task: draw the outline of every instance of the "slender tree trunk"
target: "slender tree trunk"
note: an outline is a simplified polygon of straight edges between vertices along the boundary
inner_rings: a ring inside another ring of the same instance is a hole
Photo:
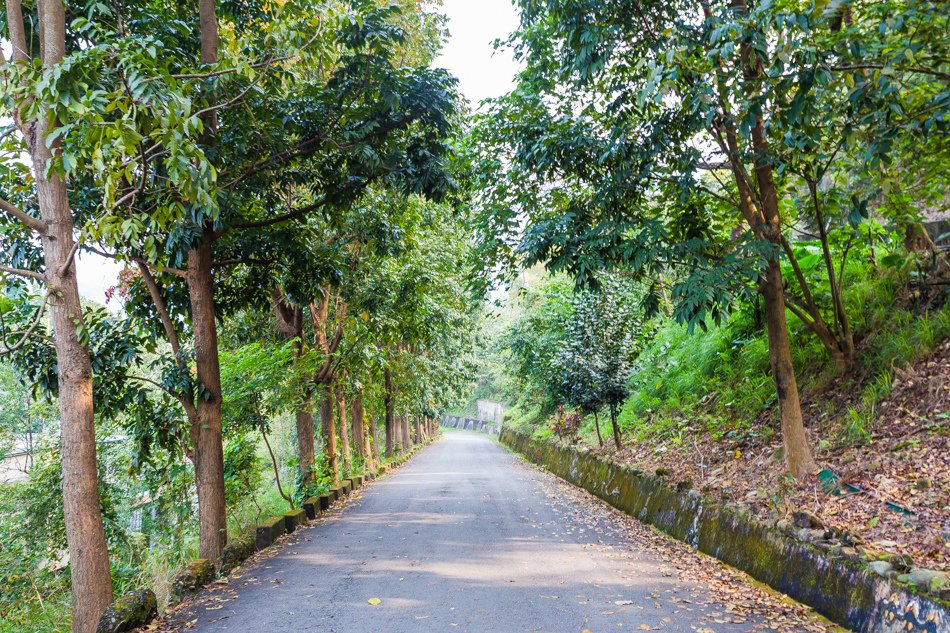
[[[824,218],[818,194],[817,183],[810,179],[808,184],[818,227],[819,237],[826,269],[832,301],[833,310],[838,329],[837,336],[833,336],[834,344],[832,352],[836,365],[837,374],[847,373],[853,366],[855,353],[854,340],[849,319],[844,308],[841,282],[837,277],[832,259]]]
[[[362,391],[360,390],[355,394],[350,403],[350,411],[352,435],[353,444],[355,449],[356,456],[363,459],[364,470],[370,470],[372,465],[372,456],[365,427],[364,414],[362,400]]]
[[[617,419],[616,405],[610,405],[609,409],[613,434],[616,447],[619,451],[623,448],[620,430]]]
[[[188,281],[197,375],[197,379],[205,394],[196,399],[198,423],[191,428],[191,436],[194,449],[197,494],[199,506],[199,552],[201,557],[213,560],[219,556],[227,541],[226,510],[224,495],[224,477],[221,409],[221,384],[217,342],[212,266],[213,236],[210,228],[205,228],[198,244],[188,250]]]
[[[192,424],[191,431],[199,508],[199,552],[201,557],[213,560],[219,556],[227,540],[223,466],[223,453],[221,421],[221,385],[217,341],[212,264],[214,233],[209,221],[202,226],[200,239],[189,248],[187,278],[191,311],[197,379],[204,393],[196,399],[197,424]],[[214,0],[199,0],[199,30],[202,62],[209,65],[217,62],[218,34]],[[203,142],[207,145],[214,145],[218,119],[210,112],[204,120],[205,128]]]
[[[793,476],[800,477],[817,471],[817,466],[812,456],[805,431],[796,377],[792,360],[785,310],[784,285],[779,259],[771,259],[767,265],[762,291],[771,365],[780,409],[781,425],[787,465]],[[777,197],[777,190],[772,175],[772,168],[768,160],[769,150],[761,117],[751,131],[756,158],[755,171],[765,223],[763,230],[767,238],[779,247],[781,239],[781,228]]]
[[[324,385],[321,403],[321,418],[324,449],[331,478],[334,487],[339,486],[340,479],[340,475],[337,458],[337,443],[333,410],[335,401],[333,392],[332,385]]]
[[[767,268],[763,291],[771,367],[776,388],[780,410],[782,435],[787,465],[793,476],[799,477],[818,470],[812,457],[804,427],[797,384],[791,357],[791,352],[787,329],[781,272],[779,262],[771,261]]]
[[[780,264],[777,257],[768,261],[761,289],[764,299],[764,308],[771,366],[779,404],[784,447],[787,465],[793,476],[800,477],[817,470],[807,440],[789,343],[785,309],[784,287]],[[739,162],[738,143],[734,129],[728,129],[730,157],[739,193],[740,210],[758,237],[766,239],[774,244],[777,250],[782,247],[782,229],[779,211],[777,187],[774,182],[768,142],[765,135],[763,118],[759,114],[751,130],[755,180],[758,187],[758,196],[753,193],[744,168]],[[754,96],[764,72],[763,63],[748,41],[742,40],[739,47],[743,74],[750,96]],[[748,10],[746,0],[732,0],[732,7],[742,14]]]
[[[595,411],[593,414],[594,415],[595,427],[598,440],[600,448],[601,446],[602,448],[604,443],[599,424],[598,412]]]
[[[414,416],[413,422],[415,435],[414,439],[415,443],[422,443],[423,437],[420,420],[419,416]]]
[[[295,408],[297,443],[297,451],[299,471],[299,479],[304,489],[308,489],[313,480],[313,466],[315,458],[314,423],[311,407],[311,400],[309,393]],[[295,340],[295,357],[298,361],[303,354],[303,310],[298,306],[289,304],[280,290],[276,288],[272,294],[272,305],[278,327],[286,341]]]
[[[53,338],[56,354],[60,419],[63,507],[70,564],[72,599],[72,632],[93,633],[100,616],[113,599],[108,549],[100,510],[93,396],[93,373],[89,352],[79,333],[83,318],[74,259],[74,223],[66,182],[53,172],[46,176],[47,163],[61,150],[57,140],[47,146],[47,136],[56,129],[58,123],[47,116],[49,110],[41,103],[39,116],[31,122],[20,121],[19,112],[14,113],[15,120],[26,141],[31,160],[42,227],[31,227],[39,233],[45,261]],[[57,0],[40,0],[37,5],[41,40],[42,65],[53,69],[65,56],[65,15],[63,3]],[[6,5],[13,62],[31,64],[20,0],[7,0]]]
[[[310,410],[310,405],[309,401],[298,406],[295,411],[299,470],[300,480],[305,488],[313,482],[313,466],[315,459],[314,424],[313,416]]]
[[[372,444],[370,447],[370,454],[372,455],[373,467],[374,472],[377,469],[382,457],[380,452],[377,429],[377,423],[375,417],[371,416],[369,418],[370,432],[372,440]]]
[[[274,473],[276,486],[280,495],[290,506],[291,510],[295,509],[292,495],[285,493],[281,484],[279,468],[276,457],[270,443],[266,433],[262,426],[260,430],[271,461],[272,469]]]
[[[412,447],[412,439],[410,429],[408,413],[401,416],[401,434],[404,451]]]
[[[339,422],[341,452],[343,457],[343,472],[349,477],[352,473],[352,461],[350,447],[350,437],[347,422],[347,409],[342,385],[338,380],[335,390]]]
[[[386,452],[387,457],[392,457],[396,446],[397,440],[396,436],[397,432],[394,408],[394,396],[391,372],[388,368],[384,370],[384,386],[385,392],[384,396],[385,418]]]
[[[394,446],[395,453],[401,453],[404,449],[404,439],[402,433],[402,429],[401,418],[398,416],[394,416],[393,424]]]

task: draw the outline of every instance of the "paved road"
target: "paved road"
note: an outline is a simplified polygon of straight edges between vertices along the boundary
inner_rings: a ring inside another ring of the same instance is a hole
[[[366,486],[347,506],[295,534],[277,554],[249,564],[223,587],[218,587],[175,618],[197,633],[228,632],[328,631],[341,633],[516,632],[535,631],[560,632],[651,630],[724,633],[750,630],[754,618],[741,623],[713,619],[724,609],[702,587],[684,581],[657,552],[639,551],[623,542],[617,516],[597,502],[581,508],[560,498],[553,477],[520,461],[491,439],[474,433],[451,432],[397,471]]]

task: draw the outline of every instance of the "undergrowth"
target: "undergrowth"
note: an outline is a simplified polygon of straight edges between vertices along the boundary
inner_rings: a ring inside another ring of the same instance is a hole
[[[619,423],[625,435],[642,441],[656,436],[682,444],[690,434],[707,432],[715,439],[726,436],[732,439],[768,436],[778,431],[775,388],[771,377],[766,334],[753,306],[743,307],[718,326],[691,333],[683,326],[669,322],[657,328],[654,336],[639,355],[630,383],[631,391],[620,412]],[[904,291],[904,282],[895,271],[876,271],[864,262],[853,262],[848,270],[845,300],[855,334],[857,349],[856,367],[844,378],[836,377],[832,361],[816,337],[793,315],[788,315],[793,358],[804,404],[813,404],[806,411],[806,423],[819,424],[824,432],[823,444],[867,442],[872,433],[879,403],[889,395],[895,369],[931,355],[941,341],[950,336],[950,308],[919,307]],[[508,425],[533,429],[534,434],[549,435],[540,407],[517,403],[505,417]],[[596,443],[593,416],[585,416],[581,434],[587,442]],[[605,442],[609,440],[609,421],[600,420]],[[831,393],[848,395],[846,402],[820,396]]]

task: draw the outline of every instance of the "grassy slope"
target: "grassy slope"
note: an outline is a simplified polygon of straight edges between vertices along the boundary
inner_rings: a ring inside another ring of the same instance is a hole
[[[820,343],[792,316],[790,326],[806,421],[819,464],[859,483],[867,493],[846,503],[818,496],[814,480],[795,484],[786,479],[782,468],[777,413],[764,332],[755,326],[751,311],[735,313],[729,321],[705,333],[690,333],[674,323],[661,328],[642,354],[620,420],[628,446],[615,457],[647,469],[660,469],[709,493],[751,505],[761,515],[782,514],[803,506],[820,515],[827,524],[849,529],[883,544],[881,550],[906,552],[930,567],[947,568],[944,527],[950,519],[950,469],[946,468],[948,426],[941,399],[888,407],[888,400],[906,399],[904,392],[891,394],[900,376],[915,375],[943,394],[942,371],[920,371],[929,366],[941,368],[946,351],[939,348],[950,335],[950,308],[923,308],[920,298],[901,291],[902,281],[893,273],[877,276],[858,269],[850,277],[845,296],[859,348],[857,367],[845,378],[834,376],[833,367]],[[537,436],[550,435],[537,410],[523,405],[511,409],[507,423],[533,429]],[[582,423],[582,442],[597,445],[591,416]],[[887,500],[918,511],[912,516],[887,511]],[[605,421],[601,419],[605,440],[608,436]]]

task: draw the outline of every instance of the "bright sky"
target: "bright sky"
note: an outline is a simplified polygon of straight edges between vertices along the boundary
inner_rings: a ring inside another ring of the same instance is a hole
[[[450,37],[436,65],[447,69],[460,80],[460,89],[474,108],[485,98],[500,96],[513,88],[513,78],[518,68],[507,50],[495,52],[492,45],[495,39],[505,39],[518,25],[518,14],[511,0],[444,0],[443,11],[449,18]]]
[[[508,51],[495,52],[492,44],[495,39],[507,37],[517,26],[518,16],[511,0],[444,0],[443,11],[449,19],[450,38],[435,65],[446,69],[459,78],[461,90],[474,110],[483,99],[502,95],[511,89],[517,68]],[[87,254],[79,257],[77,269],[81,294],[88,299],[104,303],[106,289],[115,285],[120,267],[116,262]]]

